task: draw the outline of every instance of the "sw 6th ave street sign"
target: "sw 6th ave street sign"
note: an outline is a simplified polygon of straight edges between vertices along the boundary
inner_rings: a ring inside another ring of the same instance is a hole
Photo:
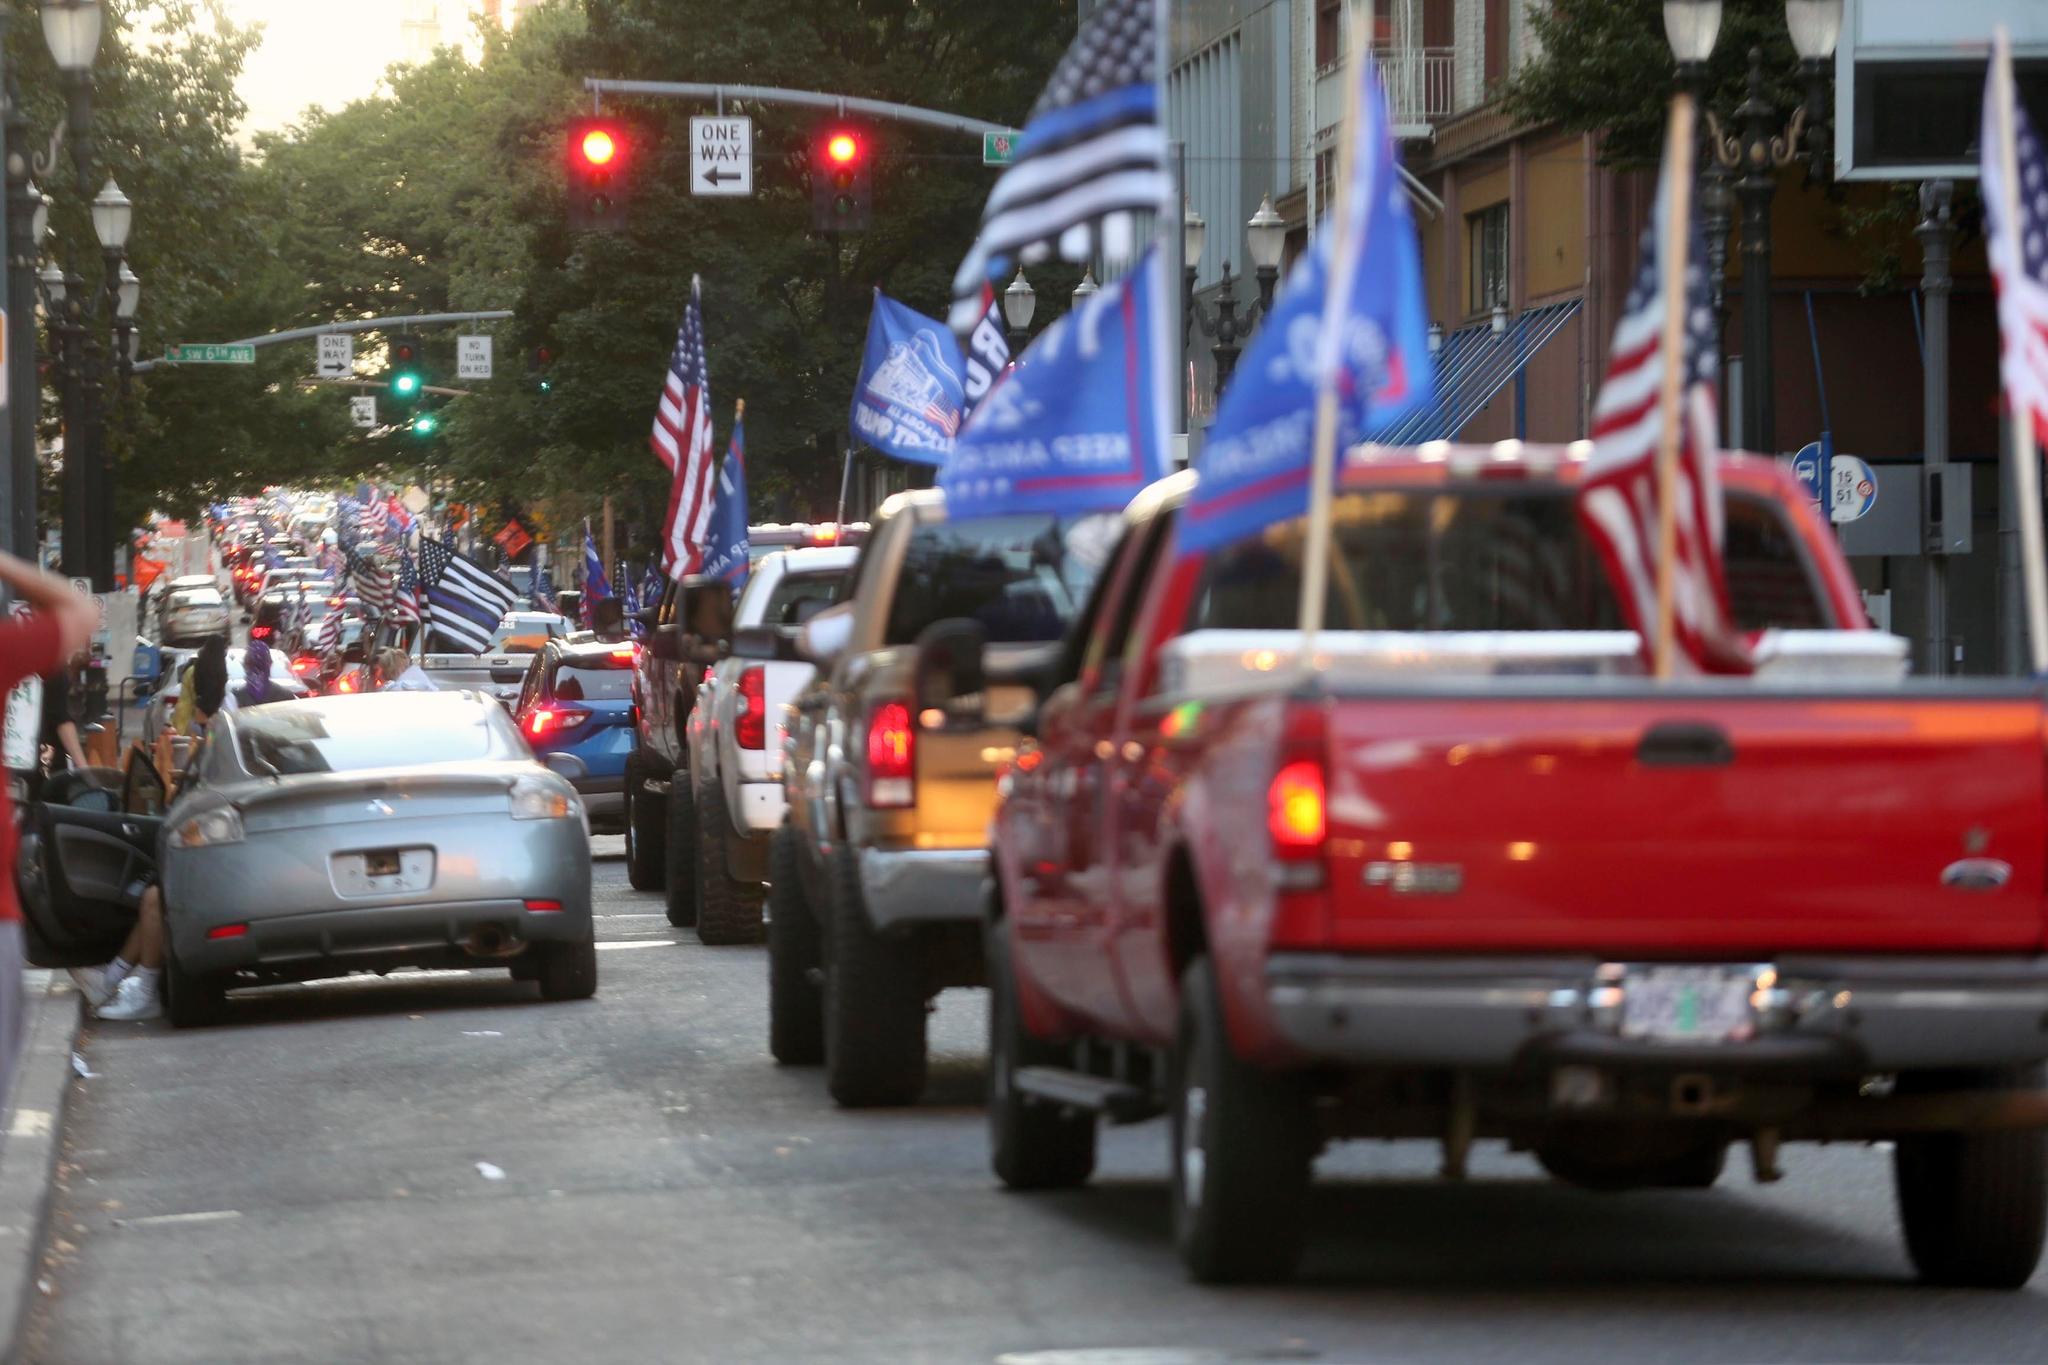
[[[178,344],[166,346],[165,362],[176,364],[253,364],[255,357],[255,346],[251,344]]]

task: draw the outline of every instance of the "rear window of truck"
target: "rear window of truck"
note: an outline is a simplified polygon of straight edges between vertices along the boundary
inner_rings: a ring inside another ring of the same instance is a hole
[[[852,572],[850,568],[823,573],[784,574],[775,584],[759,618],[762,625],[800,625],[806,604],[815,603],[812,612],[841,601]]]
[[[1627,629],[1603,566],[1580,526],[1570,489],[1356,490],[1338,497],[1333,510],[1333,557],[1327,612],[1331,628],[1390,631],[1542,631]],[[1737,494],[1726,499],[1726,567],[1734,622],[1743,630],[1823,628],[1829,622],[1799,545],[1774,504]],[[1296,621],[1304,523],[1296,522],[1211,555],[1205,564],[1183,628],[1264,629]]]
[[[1121,521],[1112,514],[1066,519],[1040,514],[920,523],[911,534],[891,603],[884,644],[911,644],[929,624],[960,616],[982,623],[991,644],[1056,641],[1083,604],[1116,541]]]

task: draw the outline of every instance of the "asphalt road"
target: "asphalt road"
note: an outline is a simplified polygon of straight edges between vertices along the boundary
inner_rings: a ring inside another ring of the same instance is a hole
[[[968,1362],[1474,1361],[2012,1361],[2048,1359],[2048,1279],[2015,1295],[1925,1291],[1912,1284],[1895,1232],[1887,1159],[1870,1149],[1793,1149],[1782,1185],[1757,1187],[1739,1162],[1714,1191],[1595,1196],[1549,1184],[1526,1159],[1482,1148],[1469,1184],[1435,1182],[1435,1151],[1422,1144],[1351,1146],[1326,1157],[1313,1251],[1298,1285],[1218,1292],[1185,1284],[1167,1243],[1164,1130],[1158,1122],[1109,1134],[1100,1177],[1086,1191],[1008,1196],[991,1181],[980,1110],[982,1013],[978,995],[948,994],[935,1018],[935,1093],[908,1112],[837,1112],[814,1072],[776,1069],[766,1057],[762,950],[705,948],[668,928],[655,897],[628,890],[615,838],[599,842],[600,996],[552,1006],[499,974],[320,983],[238,997],[225,1026],[183,1033],[161,1024],[92,1027],[65,1140],[64,1182],[28,1357],[68,1365],[144,1362]]]

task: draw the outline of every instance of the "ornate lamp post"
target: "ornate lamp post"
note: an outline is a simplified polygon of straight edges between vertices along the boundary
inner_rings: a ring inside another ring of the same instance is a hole
[[[1008,330],[1008,338],[1013,356],[1019,354],[1028,340],[1028,329],[1035,313],[1036,295],[1020,264],[1016,276],[1004,292],[1002,298],[1002,309]]]
[[[126,330],[119,323],[120,272],[133,219],[133,204],[111,178],[93,201],[91,212],[94,231],[101,248],[104,278],[101,288],[88,298],[84,380],[85,422],[96,486],[93,501],[92,577],[97,591],[113,588],[115,547],[126,539],[116,535],[114,451],[107,437],[108,368],[102,342],[110,330],[118,336]],[[107,315],[104,324],[101,318],[102,304]]]
[[[1807,87],[1806,101],[1782,129],[1765,89],[1762,49],[1750,50],[1746,97],[1733,113],[1734,132],[1725,132],[1713,111],[1706,114],[1712,163],[1735,177],[1734,194],[1742,210],[1744,361],[1742,441],[1751,448],[1768,453],[1776,450],[1771,319],[1771,211],[1777,172],[1799,158],[1801,136],[1813,125],[1809,167],[1817,177],[1826,173],[1825,108],[1826,67],[1840,33],[1843,0],[1785,0],[1786,23]],[[1696,89],[1704,86],[1704,64],[1712,52],[1721,26],[1722,0],[1664,0],[1663,13],[1667,37],[1682,81]],[[1725,189],[1710,183],[1702,199],[1705,213],[1726,220]],[[1725,239],[1710,261],[1718,274],[1725,269]]]
[[[1272,208],[1269,194],[1246,225],[1248,249],[1255,267],[1259,295],[1240,320],[1230,261],[1222,263],[1219,291],[1212,311],[1205,309],[1194,296],[1198,267],[1206,241],[1206,223],[1191,205],[1185,210],[1183,292],[1184,350],[1192,341],[1194,328],[1214,341],[1214,394],[1219,398],[1231,377],[1243,343],[1270,308],[1285,242],[1285,224]]]

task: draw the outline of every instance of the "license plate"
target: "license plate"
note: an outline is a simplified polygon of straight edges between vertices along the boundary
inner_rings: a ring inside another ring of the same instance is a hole
[[[366,853],[364,857],[364,869],[366,876],[373,877],[394,876],[400,873],[401,859],[398,850],[385,851]]]
[[[332,876],[337,891],[344,896],[381,896],[425,891],[433,885],[436,856],[431,848],[404,848],[335,854],[332,858]]]
[[[1717,1043],[1744,1040],[1755,1032],[1751,998],[1757,987],[1758,967],[1746,965],[1645,965],[1628,967],[1624,973],[1621,1030],[1624,1036],[1654,1042]]]

